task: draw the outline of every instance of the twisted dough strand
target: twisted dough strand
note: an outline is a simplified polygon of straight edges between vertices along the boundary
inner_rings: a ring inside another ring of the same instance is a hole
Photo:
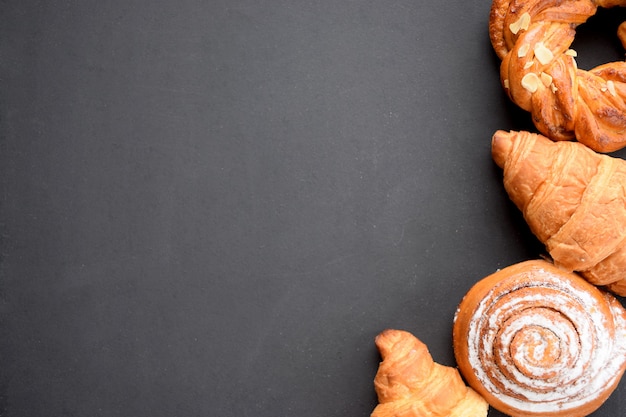
[[[539,131],[554,140],[576,140],[599,152],[611,152],[626,147],[626,62],[615,62],[602,65],[588,71],[577,69],[575,54],[570,48],[575,36],[575,28],[597,12],[597,7],[626,6],[626,0],[494,0],[491,9],[489,27],[490,39],[496,53],[502,61],[500,71],[501,81],[512,101],[532,115],[532,119]],[[618,31],[619,40],[626,46],[626,26],[623,22]]]

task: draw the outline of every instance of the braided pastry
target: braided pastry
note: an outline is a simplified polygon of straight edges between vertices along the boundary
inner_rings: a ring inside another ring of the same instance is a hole
[[[522,212],[531,230],[546,247],[556,265],[571,271],[577,271],[593,284],[605,286],[618,295],[626,296],[626,188],[626,161],[594,152],[582,144],[574,142],[553,142],[541,135],[527,132],[511,132],[497,131],[492,138],[492,155],[497,165],[504,169],[504,186],[510,198]]]
[[[575,36],[575,28],[596,13],[597,7],[626,6],[626,0],[493,0],[489,24],[490,39],[496,53],[502,61],[500,71],[501,81],[511,100],[524,110],[529,111],[538,130],[553,140],[578,140],[598,152],[610,152],[626,147],[626,62],[615,62],[602,65],[588,71],[578,69],[575,60],[576,52],[570,49]],[[621,42],[626,45],[626,27],[623,23],[618,32]]]
[[[514,417],[548,416],[569,417],[586,416],[601,406],[617,386],[626,367],[626,311],[617,299],[587,282],[573,273],[566,272],[543,260],[521,262],[498,271],[475,284],[460,303],[454,320],[453,339],[456,359],[460,370],[467,382],[495,408]]]
[[[388,329],[379,334],[375,341],[383,359],[379,366],[374,382],[380,404],[373,410],[372,417],[412,417],[435,416],[460,417],[487,417],[488,403],[463,382],[457,369],[441,365],[434,362],[425,344],[408,332],[399,330]]]

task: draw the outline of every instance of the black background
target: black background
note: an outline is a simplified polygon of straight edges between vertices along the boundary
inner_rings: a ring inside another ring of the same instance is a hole
[[[489,1],[320,1],[184,0],[66,1],[0,0],[0,330],[0,416],[368,416],[376,404],[372,381],[380,360],[372,339],[386,327],[409,330],[425,342],[438,362],[454,366],[450,331],[456,305],[474,282],[500,268],[542,255],[543,251],[504,192],[500,171],[490,158],[490,138],[496,129],[534,129],[527,114],[511,105],[499,84],[498,61],[488,39]],[[616,9],[599,13],[580,29],[575,45],[582,69],[624,58],[614,32],[626,13]],[[595,416],[617,416],[626,406],[624,382]]]

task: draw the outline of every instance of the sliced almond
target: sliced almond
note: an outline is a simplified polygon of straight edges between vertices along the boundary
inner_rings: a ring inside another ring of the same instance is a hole
[[[607,83],[607,88],[611,95],[615,96],[616,98],[617,94],[614,82],[612,80],[608,80]]]
[[[530,61],[527,61],[523,68],[525,69],[523,70],[526,70],[533,66],[533,62],[534,63],[531,59]]]
[[[521,83],[522,87],[531,93],[533,93],[537,91],[541,82],[538,76],[534,73],[528,73],[522,78]]]
[[[534,53],[536,57],[542,65],[546,65],[551,62],[555,58],[551,50],[547,48],[543,42],[538,42],[534,48]]]
[[[513,34],[517,34],[520,30],[526,30],[528,29],[530,24],[531,18],[530,13],[526,12],[521,15],[519,19],[513,23],[509,25],[509,28]]]
[[[521,58],[526,56],[530,48],[530,44],[526,43],[522,45],[518,50],[517,56]]]
[[[577,57],[577,51],[576,51],[573,49],[569,49],[563,54],[573,57]]]
[[[545,87],[549,87],[552,83],[553,79],[553,77],[548,74],[544,72],[541,72],[540,77],[541,81]]]
[[[505,79],[504,81],[503,79],[503,85],[505,89],[509,89],[510,87],[509,79]]]
[[[550,86],[552,93],[556,93],[558,90],[558,89],[554,83],[553,82]]]

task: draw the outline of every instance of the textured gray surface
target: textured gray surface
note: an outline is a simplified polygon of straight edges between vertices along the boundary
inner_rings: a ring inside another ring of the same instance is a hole
[[[440,3],[353,1],[116,1],[66,1],[0,0],[0,313],[0,416],[367,416],[376,404],[372,381],[379,359],[372,338],[387,326],[409,330],[426,342],[437,361],[452,366],[451,327],[456,304],[475,281],[499,268],[543,253],[503,191],[500,172],[490,158],[490,137],[496,129],[532,129],[527,115],[510,105],[499,84],[498,63],[487,37],[489,1]],[[622,59],[606,14],[600,26],[608,41],[581,45],[579,63]],[[616,416],[626,407],[623,384],[596,416]]]

